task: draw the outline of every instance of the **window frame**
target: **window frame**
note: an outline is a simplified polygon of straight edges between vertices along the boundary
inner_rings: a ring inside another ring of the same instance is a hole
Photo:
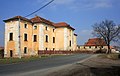
[[[28,24],[26,22],[24,25],[25,30],[26,29],[28,28]]]
[[[53,43],[55,43],[55,37],[53,37]]]
[[[69,45],[71,48],[72,44],[71,39],[69,42]]]
[[[28,41],[28,34],[26,33],[24,33],[24,41]]]
[[[33,35],[33,42],[37,42],[37,35]]]
[[[45,35],[45,42],[47,42],[48,44],[49,39],[48,35]]]
[[[34,25],[33,28],[35,31],[37,29],[37,25]]]
[[[46,32],[48,29],[47,25],[45,28]]]
[[[88,47],[91,48],[91,46]]]
[[[55,29],[53,29],[53,32],[55,32]]]
[[[24,47],[24,54],[27,54],[27,47]]]
[[[13,41],[13,33],[9,33],[9,41]]]

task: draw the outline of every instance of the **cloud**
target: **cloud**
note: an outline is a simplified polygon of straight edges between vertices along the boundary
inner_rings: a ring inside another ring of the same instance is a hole
[[[56,8],[60,6],[67,6],[67,8],[72,9],[76,9],[74,10],[79,9],[92,9],[105,8],[109,8],[113,6],[112,2],[114,1],[111,0],[54,0],[54,1],[51,5],[51,7]],[[51,1],[49,0],[45,0],[45,2]],[[40,0],[38,0],[38,1],[39,1]]]

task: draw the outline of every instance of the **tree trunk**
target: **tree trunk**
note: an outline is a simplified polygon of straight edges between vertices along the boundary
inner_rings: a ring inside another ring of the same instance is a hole
[[[106,45],[108,46],[107,54],[110,54],[111,53],[110,44]]]

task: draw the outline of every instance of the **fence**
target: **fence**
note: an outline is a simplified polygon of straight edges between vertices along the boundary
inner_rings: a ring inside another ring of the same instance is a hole
[[[38,55],[47,54],[51,55],[52,54],[72,54],[85,53],[93,53],[93,51],[86,51],[88,50],[84,51],[77,50],[73,51],[63,50],[39,50],[38,53]]]

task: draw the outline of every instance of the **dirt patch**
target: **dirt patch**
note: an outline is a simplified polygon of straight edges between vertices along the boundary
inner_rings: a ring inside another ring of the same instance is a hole
[[[105,58],[96,57],[92,57],[94,58],[91,58],[83,62],[77,63],[72,65],[68,67],[63,68],[50,73],[45,76],[120,76],[120,60],[113,60]]]

